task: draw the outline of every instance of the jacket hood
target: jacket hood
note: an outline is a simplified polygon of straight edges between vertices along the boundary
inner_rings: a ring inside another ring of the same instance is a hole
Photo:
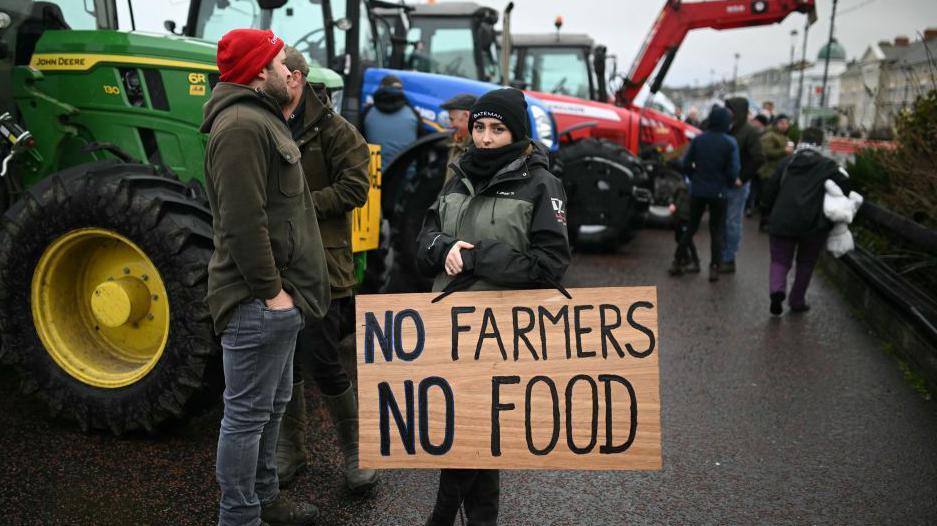
[[[713,107],[708,118],[708,129],[714,131],[724,133],[728,133],[732,122],[732,116],[729,110],[720,106],[713,106]]]
[[[403,107],[407,102],[406,98],[402,89],[394,87],[383,87],[374,92],[374,106],[383,113],[394,113]]]
[[[799,173],[807,171],[819,163],[828,161],[815,147],[799,147],[792,157],[787,169],[795,173]]]
[[[315,89],[311,83],[307,83],[304,87],[303,104],[304,108],[303,121],[304,126],[313,124],[319,120],[326,111],[326,105],[318,96]]]
[[[215,118],[226,108],[237,103],[246,103],[255,104],[267,109],[282,119],[282,114],[280,108],[272,99],[248,86],[239,84],[221,82],[216,85],[212,92],[211,98],[203,105],[203,122],[200,128],[201,133],[210,133]]]
[[[748,120],[749,103],[744,97],[734,97],[726,100],[726,106],[732,113],[732,127],[735,129],[741,128]]]

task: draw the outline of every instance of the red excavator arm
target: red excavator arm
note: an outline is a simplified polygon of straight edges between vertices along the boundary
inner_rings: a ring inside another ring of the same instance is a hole
[[[794,11],[808,14],[811,23],[816,20],[815,0],[715,0],[692,2],[683,2],[679,0],[668,0],[651,29],[623,85],[615,94],[616,104],[624,106],[631,104],[649,77],[663,58],[664,62],[651,88],[653,93],[659,89],[677,51],[686,35],[691,29],[710,28],[719,30],[779,23]]]

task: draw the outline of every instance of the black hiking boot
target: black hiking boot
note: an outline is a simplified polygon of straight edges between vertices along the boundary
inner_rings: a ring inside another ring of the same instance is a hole
[[[687,264],[684,268],[684,272],[698,274],[701,270],[700,263],[698,260],[694,260]]]
[[[676,260],[674,260],[667,272],[672,276],[681,276],[684,272],[684,267],[681,263]]]
[[[310,503],[293,501],[281,494],[276,500],[262,507],[261,516],[261,521],[272,526],[314,526],[319,516],[319,511],[317,507]]]
[[[772,315],[779,316],[783,313],[783,302],[786,296],[784,292],[775,292],[770,294],[770,312]]]

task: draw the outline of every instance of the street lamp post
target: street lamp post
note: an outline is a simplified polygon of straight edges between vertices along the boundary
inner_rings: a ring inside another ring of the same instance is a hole
[[[790,59],[787,88],[787,103],[790,104],[792,97],[791,91],[793,86],[794,63],[795,57],[796,37],[799,32],[795,29],[790,31],[791,40]],[[790,105],[785,107],[789,110],[792,109]]]
[[[733,92],[737,92],[737,81],[738,67],[738,63],[740,55],[737,51],[734,55],[734,66],[733,73],[732,88]]]
[[[806,66],[806,53],[810,23],[809,19],[805,22],[802,52],[802,58],[800,66],[800,72],[795,109],[795,122],[800,122],[800,116],[803,92],[804,78]]]
[[[827,100],[827,87],[830,56],[832,49],[834,30],[836,10],[838,2],[838,0],[833,0],[833,4],[831,17],[829,38],[826,47],[826,52],[823,77],[822,82],[822,88],[820,104],[820,108],[825,108]]]

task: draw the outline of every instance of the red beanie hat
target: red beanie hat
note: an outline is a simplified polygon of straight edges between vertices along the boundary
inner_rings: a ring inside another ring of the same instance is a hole
[[[222,37],[218,44],[217,55],[217,63],[220,73],[220,81],[241,84],[249,84],[255,77],[280,51],[284,46],[284,42],[269,30],[243,29],[236,29],[228,32]]]

